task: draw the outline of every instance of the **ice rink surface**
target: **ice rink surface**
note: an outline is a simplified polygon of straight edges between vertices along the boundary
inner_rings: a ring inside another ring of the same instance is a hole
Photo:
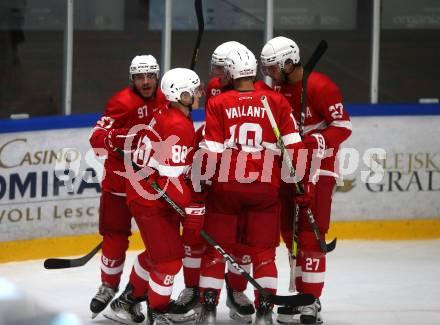
[[[407,325],[440,325],[440,239],[428,241],[339,241],[336,250],[328,255],[327,264],[326,284],[322,298],[324,324],[333,325]],[[84,324],[116,324],[100,315],[94,320],[90,319],[89,302],[96,292],[100,282],[99,265],[99,257],[95,256],[87,265],[78,268],[59,270],[44,270],[42,260],[14,263],[0,264],[0,276],[13,282],[24,292],[42,305],[53,310],[72,312],[80,318]],[[287,250],[283,247],[278,249],[277,262],[279,269],[279,293],[287,293],[289,277]],[[228,315],[228,310],[225,306],[225,298],[223,290],[218,312],[218,324],[233,324]],[[125,286],[134,256],[137,252],[128,252],[121,286]],[[184,284],[180,273],[175,282],[173,297],[177,296]],[[254,296],[250,284],[247,291],[249,296]]]

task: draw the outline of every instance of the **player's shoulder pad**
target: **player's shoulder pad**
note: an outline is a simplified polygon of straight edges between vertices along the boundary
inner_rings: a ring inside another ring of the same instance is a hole
[[[218,77],[214,77],[210,79],[207,85],[207,88],[223,88],[221,87],[220,78]]]
[[[116,111],[122,109],[129,109],[137,105],[135,105],[137,101],[135,97],[136,96],[132,89],[128,87],[126,87],[111,97],[107,103],[106,108],[112,111]]]
[[[268,97],[268,99],[274,100],[275,101],[279,101],[285,99],[285,98],[281,93],[276,91],[271,88],[267,88],[269,89],[259,89],[257,90]]]
[[[324,73],[316,72],[312,72],[309,77],[307,84],[307,86],[311,89],[315,89],[318,91],[328,92],[329,91],[339,91],[339,87],[326,75]]]
[[[262,80],[257,80],[254,84],[255,89],[258,90],[272,90],[272,88]]]
[[[211,96],[208,100],[206,104],[206,106],[210,105],[208,106],[216,105],[224,101],[225,99],[226,98],[231,95],[231,90],[229,90],[222,92],[215,96]]]
[[[157,87],[155,96],[157,101],[162,103],[167,104],[169,102],[166,98],[162,91],[161,90],[159,84]]]

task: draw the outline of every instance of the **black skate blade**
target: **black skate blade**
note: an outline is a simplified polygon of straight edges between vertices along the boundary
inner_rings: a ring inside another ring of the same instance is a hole
[[[275,305],[281,305],[294,307],[297,306],[303,306],[312,304],[315,300],[314,296],[310,294],[299,294],[297,295],[286,296],[274,295],[267,295],[267,300],[271,303]]]

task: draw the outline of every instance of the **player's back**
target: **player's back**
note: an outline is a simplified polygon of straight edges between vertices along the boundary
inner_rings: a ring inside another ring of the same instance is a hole
[[[282,135],[288,138],[293,138],[297,141],[295,126],[290,114],[291,108],[283,96],[270,90],[257,90],[246,92],[240,92],[232,90],[211,98],[208,102],[206,110],[205,147],[212,151],[230,150],[231,162],[228,170],[219,170],[219,180],[226,179],[232,181],[245,182],[249,183],[251,181],[270,182],[278,186],[280,177],[279,164],[280,158],[276,138],[261,100],[263,94],[267,97],[273,114]],[[226,152],[222,156],[227,157]]]

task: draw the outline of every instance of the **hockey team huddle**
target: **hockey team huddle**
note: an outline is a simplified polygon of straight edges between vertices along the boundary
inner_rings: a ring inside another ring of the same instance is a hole
[[[305,92],[301,97],[304,72],[297,43],[287,37],[275,37],[264,45],[260,55],[260,67],[264,74],[272,79],[272,88],[261,80],[257,81],[257,58],[246,46],[234,41],[223,43],[215,49],[211,59],[211,78],[205,90],[195,71],[183,68],[170,69],[159,79],[159,65],[152,55],[135,56],[129,68],[130,86],[115,94],[107,103],[104,114],[92,130],[90,142],[97,155],[106,156],[100,203],[99,231],[103,238],[101,265],[101,286],[90,304],[93,319],[110,304],[104,316],[117,322],[127,324],[168,324],[190,322],[201,324],[216,324],[216,311],[222,287],[226,284],[228,313],[233,320],[243,323],[272,324],[274,301],[268,298],[276,296],[278,272],[275,262],[276,249],[282,237],[290,253],[292,283],[299,297],[310,297],[308,303],[287,304],[277,307],[277,321],[284,324],[322,324],[320,298],[324,283],[326,256],[310,222],[309,213],[313,214],[323,241],[329,228],[332,195],[338,173],[337,154],[339,145],[351,135],[351,122],[344,108],[339,88],[324,74],[313,72],[308,77]],[[131,231],[132,217],[136,222],[146,249],[134,260],[126,289],[115,299],[119,288]],[[196,132],[190,113],[206,93],[205,122]],[[176,300],[171,300],[174,278],[182,267],[185,287]],[[257,284],[252,302],[245,292],[249,279],[242,275],[242,270],[250,273]],[[146,315],[142,311],[143,301],[149,307]],[[235,263],[224,256],[230,255]]]

